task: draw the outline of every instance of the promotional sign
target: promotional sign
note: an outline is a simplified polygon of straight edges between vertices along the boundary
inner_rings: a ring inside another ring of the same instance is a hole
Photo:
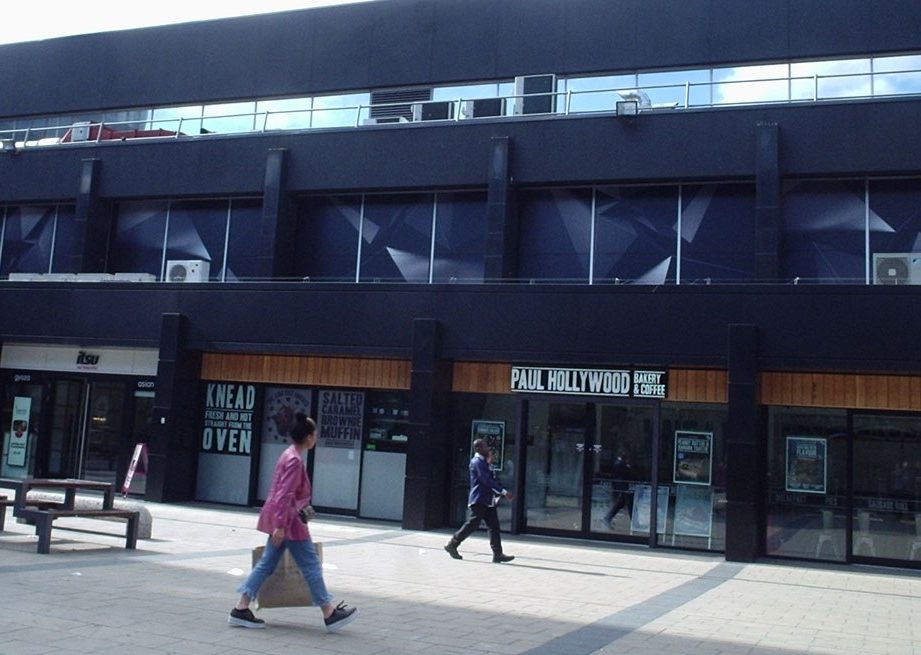
[[[300,413],[310,417],[311,405],[310,390],[298,388],[276,387],[269,387],[265,393],[263,425],[261,438],[263,443],[270,443],[287,444],[290,431],[295,423],[295,414]]]
[[[505,423],[497,421],[477,420],[473,420],[471,424],[471,457],[473,457],[473,442],[478,439],[484,439],[487,443],[492,454],[492,469],[500,473],[503,469],[504,457]]]
[[[637,484],[634,490],[634,502],[631,517],[631,532],[649,532],[651,513],[651,485]],[[664,534],[666,529],[669,497],[669,488],[665,486],[659,486],[657,492],[657,499],[656,530],[658,534]]]
[[[18,396],[14,398],[10,434],[10,439],[7,463],[11,466],[25,466],[29,435],[29,426],[31,406],[31,397],[22,397]]]
[[[675,442],[674,457],[673,481],[678,483],[710,486],[712,476],[712,452],[713,432],[676,431],[674,438]]]
[[[586,395],[599,395],[617,397],[652,398],[665,398],[667,394],[667,372],[658,370],[618,370],[512,366],[510,388],[514,392]]]
[[[712,528],[712,493],[709,487],[692,486],[684,484],[677,487],[676,498],[674,524],[673,530],[675,535],[710,537]]]
[[[206,386],[204,417],[201,444],[201,452],[249,456],[252,452],[253,417],[256,398],[256,386],[251,384],[219,383],[211,382]]]
[[[826,489],[826,439],[811,437],[787,436],[786,441],[786,491],[824,494]]]
[[[320,396],[318,418],[318,446],[330,448],[359,449],[361,443],[364,407],[364,393],[333,390],[322,390]]]
[[[135,473],[146,473],[148,469],[148,460],[147,447],[145,443],[137,443],[134,450],[122,488],[122,493],[126,498],[130,489],[131,483]]]

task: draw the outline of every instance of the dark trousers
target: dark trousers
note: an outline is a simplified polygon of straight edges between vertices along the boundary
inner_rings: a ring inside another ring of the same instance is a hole
[[[489,536],[490,546],[494,555],[502,555],[499,520],[496,507],[479,504],[469,506],[467,520],[453,536],[450,542],[455,548],[471,534],[479,528],[481,521],[485,521]]]

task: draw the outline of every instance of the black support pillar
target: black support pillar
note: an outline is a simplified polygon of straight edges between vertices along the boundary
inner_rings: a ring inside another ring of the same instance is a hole
[[[268,150],[265,173],[261,227],[257,256],[257,275],[262,278],[281,278],[293,276],[295,234],[296,230],[296,214],[294,204],[290,199],[286,187],[287,150],[280,148]]]
[[[781,190],[779,148],[779,128],[776,122],[759,122],[756,126],[756,199],[755,218],[756,226],[755,279],[759,282],[777,282],[780,278],[780,260],[782,229]]]
[[[509,137],[493,137],[490,143],[490,154],[487,181],[487,231],[485,261],[485,280],[492,281],[510,279],[517,275],[518,223],[509,170],[510,144]]]
[[[149,465],[146,498],[157,502],[177,502],[195,499],[195,479],[199,441],[195,428],[198,424],[199,384],[201,353],[185,349],[187,320],[182,314],[164,313],[162,317],[158,368],[154,409],[154,428],[149,450]]]
[[[64,264],[66,269],[58,272],[91,272],[96,273],[105,272],[106,256],[111,219],[110,207],[100,199],[98,192],[101,162],[97,159],[84,159],[81,163],[79,186],[76,198],[75,208],[73,245],[68,257],[69,261]]]
[[[442,526],[445,522],[448,491],[447,478],[450,435],[446,420],[450,389],[450,372],[447,366],[439,361],[439,325],[436,319],[417,318],[413,324],[413,348],[411,373],[410,432],[407,454],[403,517],[402,525],[405,529],[426,530]]]
[[[727,458],[727,503],[726,560],[751,562],[762,553],[763,537],[764,476],[766,451],[759,413],[758,390],[758,331],[756,325],[734,324],[729,326],[728,345],[729,361]]]

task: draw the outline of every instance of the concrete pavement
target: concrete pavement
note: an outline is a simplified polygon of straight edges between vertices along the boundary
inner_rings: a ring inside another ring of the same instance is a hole
[[[453,561],[442,549],[449,532],[407,532],[392,524],[321,516],[310,524],[314,539],[324,543],[326,584],[337,599],[360,607],[360,618],[337,634],[327,634],[316,608],[270,608],[256,613],[269,624],[265,631],[228,627],[226,617],[237,597],[234,590],[249,568],[250,550],[264,540],[255,530],[256,510],[197,505],[144,504],[154,514],[152,539],[139,541],[137,551],[125,551],[123,538],[54,529],[51,555],[37,555],[32,530],[8,516],[6,532],[0,532],[0,592],[4,608],[0,639],[1,655],[109,653],[208,655],[305,653],[309,654],[392,655],[422,652],[444,655],[529,654],[535,655],[654,654],[921,654],[921,575],[915,571],[774,563],[740,564],[724,562],[722,556],[504,535],[505,550],[517,559],[505,565],[492,565],[486,535],[474,535],[461,546],[464,561]],[[60,525],[97,529],[100,522],[71,518]]]

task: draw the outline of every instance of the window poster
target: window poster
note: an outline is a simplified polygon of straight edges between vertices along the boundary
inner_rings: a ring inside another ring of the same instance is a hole
[[[673,481],[677,483],[710,486],[712,477],[712,454],[713,432],[675,431],[675,438]]]
[[[318,446],[329,448],[359,449],[361,444],[365,396],[363,392],[330,390],[321,390],[320,395],[318,418]]]
[[[652,489],[650,485],[639,484],[634,487],[634,502],[631,517],[631,532],[649,532],[650,526]],[[669,488],[665,486],[659,486],[657,492],[657,505],[656,528],[658,534],[664,534],[666,529],[669,498]]]
[[[825,438],[793,436],[786,436],[786,491],[795,492],[824,494],[826,490],[826,463],[827,443]]]
[[[287,444],[291,428],[295,426],[295,414],[300,413],[310,417],[311,409],[310,390],[301,388],[279,387],[268,387],[265,393],[263,422],[261,439],[263,443]]]
[[[210,453],[251,456],[252,452],[253,419],[256,399],[256,386],[251,384],[219,383],[207,383],[205,394],[203,425],[201,439],[201,451]]]
[[[471,424],[471,458],[473,455],[473,442],[478,439],[484,439],[489,446],[492,456],[492,467],[494,471],[500,472],[503,471],[505,438],[505,422],[498,421],[478,420],[473,420]]]
[[[29,426],[31,407],[31,397],[15,396],[13,404],[9,446],[6,463],[10,466],[25,466],[29,434]]]
[[[711,537],[712,521],[712,493],[710,487],[705,487],[683,484],[677,486],[673,532],[677,535],[707,537]]]

